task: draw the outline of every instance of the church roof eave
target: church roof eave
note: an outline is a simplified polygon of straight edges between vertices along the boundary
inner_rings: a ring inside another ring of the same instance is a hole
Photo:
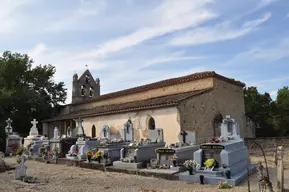
[[[66,120],[81,117],[79,118],[98,116],[109,115],[113,114],[129,112],[142,110],[151,109],[170,107],[177,107],[180,103],[182,101],[211,91],[214,89],[210,88],[212,89],[206,89],[197,91],[178,94],[160,97],[150,99],[141,101],[138,101],[120,104],[109,105],[103,106],[99,106],[92,109],[80,111],[72,113],[65,115],[63,115],[48,119],[41,121],[44,122],[51,122],[55,121]]]

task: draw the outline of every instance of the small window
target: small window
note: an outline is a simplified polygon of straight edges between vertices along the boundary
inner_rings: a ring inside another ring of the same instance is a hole
[[[149,124],[148,122],[149,126],[150,131],[151,130],[155,130],[155,122],[154,118],[151,117],[149,120]]]
[[[94,124],[92,127],[92,135],[91,133],[93,139],[94,138],[96,137],[96,129]]]

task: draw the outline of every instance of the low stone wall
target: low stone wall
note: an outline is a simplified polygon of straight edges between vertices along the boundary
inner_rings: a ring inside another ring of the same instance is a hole
[[[264,150],[269,149],[277,148],[277,146],[289,147],[289,137],[261,137],[259,138],[245,138],[245,143],[247,147],[248,147],[254,142],[258,143]],[[253,149],[257,148],[258,147],[257,145],[253,145],[252,148]]]

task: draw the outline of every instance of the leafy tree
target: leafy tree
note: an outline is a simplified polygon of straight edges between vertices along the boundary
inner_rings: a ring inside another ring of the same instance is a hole
[[[51,65],[40,65],[32,68],[33,60],[28,55],[6,51],[0,58],[0,124],[5,124],[5,120],[10,117],[13,121],[13,129],[20,133],[27,135],[32,125],[30,123],[34,118],[40,121],[51,116],[56,113],[56,109],[60,104],[65,102],[66,98],[66,90],[63,82],[56,83],[53,81],[53,77],[56,71],[55,67]],[[39,123],[39,128],[41,127]]]
[[[278,90],[276,101],[276,108],[275,123],[276,129],[277,129],[280,136],[288,136],[289,134],[289,90],[287,86],[286,86],[281,89]]]
[[[275,107],[274,103],[271,98],[269,93],[260,94],[257,89],[256,87],[249,87],[244,89],[245,112],[246,116],[251,120],[252,120],[255,125],[258,129],[256,131],[256,136],[263,136],[261,137],[270,136],[276,136],[276,132],[273,125],[275,109]]]

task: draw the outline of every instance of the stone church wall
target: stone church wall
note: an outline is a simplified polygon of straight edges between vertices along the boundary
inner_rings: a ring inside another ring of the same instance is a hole
[[[164,129],[164,140],[168,143],[174,143],[178,141],[178,135],[180,131],[180,127],[177,121],[177,110],[174,106],[169,108],[165,108],[149,110],[145,110],[137,112],[124,113],[104,116],[92,117],[83,119],[83,125],[86,136],[92,136],[92,126],[94,125],[96,129],[96,137],[100,137],[100,132],[104,125],[108,125],[111,130],[111,134],[115,137],[120,138],[121,129],[122,129],[127,120],[128,120],[130,116],[134,127],[134,133],[135,139],[144,138],[145,140],[148,136],[148,120],[149,116],[153,117],[155,121],[155,127]]]
[[[214,79],[214,89],[210,92],[188,99],[181,103],[179,107],[180,109],[181,120],[180,122],[183,129],[187,131],[195,131],[197,140],[197,143],[201,143],[204,139],[216,136],[220,136],[219,127],[220,119],[219,117],[219,122],[214,121],[220,114],[223,118],[227,115],[229,115],[236,120],[239,125],[242,138],[243,137],[254,137],[253,131],[246,127],[246,120],[244,115],[245,109],[244,104],[243,91],[242,87],[230,84],[221,80]]]
[[[187,92],[200,90],[213,87],[213,78],[205,78],[207,79],[202,79],[189,82],[166,87],[145,91],[147,92],[142,92],[128,95],[105,100],[88,103],[83,104],[75,105],[71,108],[71,111],[77,111],[85,109],[90,109],[99,106],[107,105],[118,104],[137,101],[142,100],[174,94]]]

